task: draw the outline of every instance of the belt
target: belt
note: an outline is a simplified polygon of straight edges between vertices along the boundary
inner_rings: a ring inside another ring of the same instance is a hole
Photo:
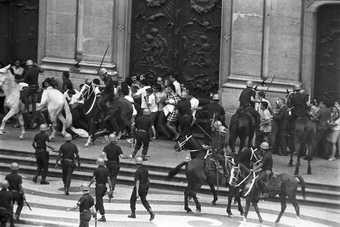
[[[147,131],[143,129],[136,129],[137,132],[143,132],[147,133]]]

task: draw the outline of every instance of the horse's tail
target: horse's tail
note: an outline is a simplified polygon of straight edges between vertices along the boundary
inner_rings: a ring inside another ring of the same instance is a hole
[[[306,199],[306,190],[305,192],[306,185],[304,179],[303,180],[302,176],[299,175],[297,176],[296,177],[301,185],[301,187],[303,199]]]
[[[167,178],[169,179],[173,178],[176,174],[178,174],[181,169],[183,166],[188,164],[189,163],[184,161],[178,165],[174,168],[169,171],[168,176]]]
[[[65,116],[66,122],[66,126],[67,128],[71,126],[72,124],[72,116],[69,105],[68,104],[66,100],[65,99],[64,106]]]

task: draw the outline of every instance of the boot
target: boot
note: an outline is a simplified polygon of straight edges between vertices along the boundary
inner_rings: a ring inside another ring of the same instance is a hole
[[[34,176],[32,180],[34,183],[37,183],[38,176]]]
[[[105,215],[102,215],[100,219],[97,220],[100,222],[106,222],[106,220]]]
[[[151,209],[150,211],[149,214],[150,212],[150,217],[149,221],[152,221],[155,217],[155,215],[152,211]]]
[[[128,218],[136,218],[135,212],[132,212],[129,216],[128,214]]]

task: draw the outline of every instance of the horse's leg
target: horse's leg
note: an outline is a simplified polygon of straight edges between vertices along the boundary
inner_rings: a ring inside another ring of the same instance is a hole
[[[240,213],[241,217],[242,216],[244,212],[243,209],[241,202],[241,198],[240,193],[238,188],[235,188],[235,197],[237,198],[235,198],[238,204],[238,209]]]
[[[188,190],[189,184],[186,189],[185,187],[184,196],[184,208],[187,213],[193,212],[192,211],[189,207],[188,203],[189,197],[189,192]]]
[[[201,205],[198,200],[195,192],[191,192],[193,200],[194,200],[196,206],[196,210],[197,212],[201,212]]]
[[[294,174],[294,175],[298,175],[299,173],[300,161],[301,155],[303,151],[304,146],[303,146],[300,144],[299,144],[295,147],[298,149],[296,149],[298,153],[297,154],[297,160],[295,169]]]
[[[57,118],[61,121],[63,126],[62,125],[62,130],[61,132],[63,136],[67,136],[68,134],[66,131],[66,120],[64,116],[60,113]]]
[[[249,196],[246,198],[246,202],[244,216],[244,221],[247,221],[247,216],[249,211],[250,205],[250,201],[251,203]]]
[[[25,138],[24,137],[25,132],[24,121],[22,113],[20,113],[19,112],[18,117],[19,124],[21,128],[21,133],[19,137],[21,139]]]
[[[233,190],[231,186],[230,188],[228,198],[228,202],[226,211],[229,217],[232,216],[231,207],[231,205],[233,197],[234,189]]]
[[[89,117],[88,124],[89,130],[88,134],[89,132],[89,135],[86,144],[85,142],[85,147],[88,147],[92,142],[92,138],[94,135],[94,130],[95,132],[94,125],[94,121],[93,117]]]
[[[254,206],[255,212],[256,212],[260,223],[264,222],[263,221],[262,217],[261,217],[257,203],[258,202],[252,202],[253,208]]]
[[[280,220],[286,208],[286,197],[284,193],[282,193],[280,194],[281,210],[275,222],[278,223],[279,223]]]
[[[216,205],[216,201],[218,200],[217,193],[216,191],[213,183],[208,183],[210,188],[211,193],[212,191],[213,197],[212,205]]]
[[[0,128],[0,135],[4,134],[4,129],[7,121],[16,114],[17,111],[13,108],[11,108],[7,114],[6,114],[2,120],[2,122]]]
[[[293,196],[289,196],[289,199],[292,204],[294,207],[297,217],[299,218],[300,216],[299,206],[296,199],[295,195]]]
[[[295,143],[296,143],[294,138],[291,138],[294,136],[290,135],[289,136],[289,140],[288,138],[289,142],[288,140],[289,145],[287,145],[291,148],[289,149],[290,151],[290,160],[288,166],[293,166],[293,158],[296,146]]]

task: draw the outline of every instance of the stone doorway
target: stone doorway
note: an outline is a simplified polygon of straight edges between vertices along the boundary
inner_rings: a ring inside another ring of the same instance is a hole
[[[340,5],[323,5],[318,9],[317,22],[316,53],[315,76],[315,80],[314,93],[316,97],[325,97],[331,101],[335,99],[340,99],[340,16]]]
[[[23,61],[29,58],[35,61],[37,60],[38,33],[39,9],[39,0],[0,0],[0,62],[3,64],[7,64],[11,63],[15,60],[18,59]]]
[[[148,73],[164,77],[170,74],[175,74],[181,82],[191,89],[194,95],[202,97],[206,97],[212,92],[217,92],[219,85],[220,40],[221,28],[221,12],[222,0],[208,0],[204,1],[196,0],[154,0],[150,1],[132,0],[132,7],[131,32],[130,70],[130,74],[143,74]]]

